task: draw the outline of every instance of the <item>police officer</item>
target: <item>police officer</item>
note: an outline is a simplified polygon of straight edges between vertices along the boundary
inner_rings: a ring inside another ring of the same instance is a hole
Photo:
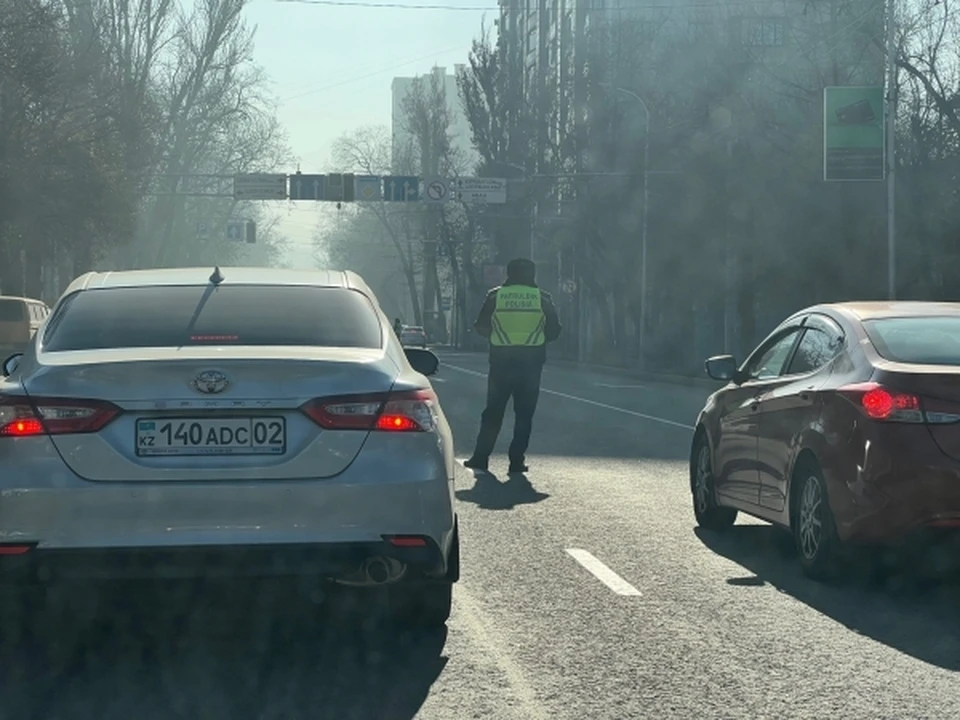
[[[515,419],[513,439],[509,449],[510,473],[526,472],[525,456],[528,446],[540,388],[542,369],[546,359],[546,343],[556,340],[561,332],[560,322],[549,294],[539,289],[535,282],[535,263],[519,257],[508,264],[506,282],[488,293],[474,326],[479,335],[490,340],[487,403],[481,417],[481,425],[473,454],[464,464],[471,469],[486,470],[500,430],[508,401],[513,398]]]

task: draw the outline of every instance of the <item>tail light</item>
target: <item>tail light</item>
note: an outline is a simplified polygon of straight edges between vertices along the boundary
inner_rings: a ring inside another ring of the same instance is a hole
[[[839,393],[854,402],[867,417],[876,420],[894,422],[940,424],[960,422],[960,414],[956,413],[935,411],[933,407],[924,407],[934,401],[925,400],[922,402],[919,396],[890,389],[873,382],[846,386],[840,389]]]
[[[333,398],[321,398],[308,402],[300,409],[324,429],[400,432],[430,432],[436,428],[437,416],[437,398],[431,389],[420,389],[411,391]]]
[[[53,435],[97,432],[120,414],[121,409],[107,402],[60,398],[37,398],[22,396],[2,396],[0,400],[0,437],[26,437],[47,434]]]

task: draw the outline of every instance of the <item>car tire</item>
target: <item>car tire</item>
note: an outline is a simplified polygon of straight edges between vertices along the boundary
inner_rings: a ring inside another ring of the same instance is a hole
[[[695,517],[699,526],[708,530],[721,531],[733,526],[737,517],[737,510],[717,505],[710,448],[705,432],[701,431],[696,436],[691,454],[690,479]]]
[[[413,583],[399,585],[391,589],[391,613],[395,619],[406,625],[424,628],[438,628],[443,626],[451,616],[453,583],[441,581],[430,583]]]
[[[807,576],[816,580],[831,580],[837,577],[840,567],[843,547],[838,535],[823,475],[816,460],[804,456],[799,461],[793,475],[790,512],[792,533],[802,569]]]

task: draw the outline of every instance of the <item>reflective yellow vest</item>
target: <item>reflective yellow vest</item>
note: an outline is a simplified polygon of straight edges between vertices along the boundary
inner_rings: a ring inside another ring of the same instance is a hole
[[[542,308],[541,293],[538,288],[519,285],[508,285],[497,289],[495,309],[492,318],[491,344],[495,346],[540,346],[545,344],[544,328],[546,319]]]

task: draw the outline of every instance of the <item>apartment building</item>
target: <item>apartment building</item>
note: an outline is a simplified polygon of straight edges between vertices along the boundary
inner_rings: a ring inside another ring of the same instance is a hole
[[[458,164],[462,165],[464,174],[471,174],[478,160],[477,154],[473,146],[471,128],[459,98],[456,76],[464,66],[459,64],[454,67],[454,74],[448,74],[445,67],[435,67],[430,71],[444,89],[450,120],[451,147],[457,154]],[[415,147],[415,141],[407,126],[407,122],[404,103],[418,81],[429,81],[430,76],[418,77],[395,77],[391,85],[392,105],[391,109],[392,155],[394,172],[406,172],[407,168],[397,167],[408,156],[410,147]]]

